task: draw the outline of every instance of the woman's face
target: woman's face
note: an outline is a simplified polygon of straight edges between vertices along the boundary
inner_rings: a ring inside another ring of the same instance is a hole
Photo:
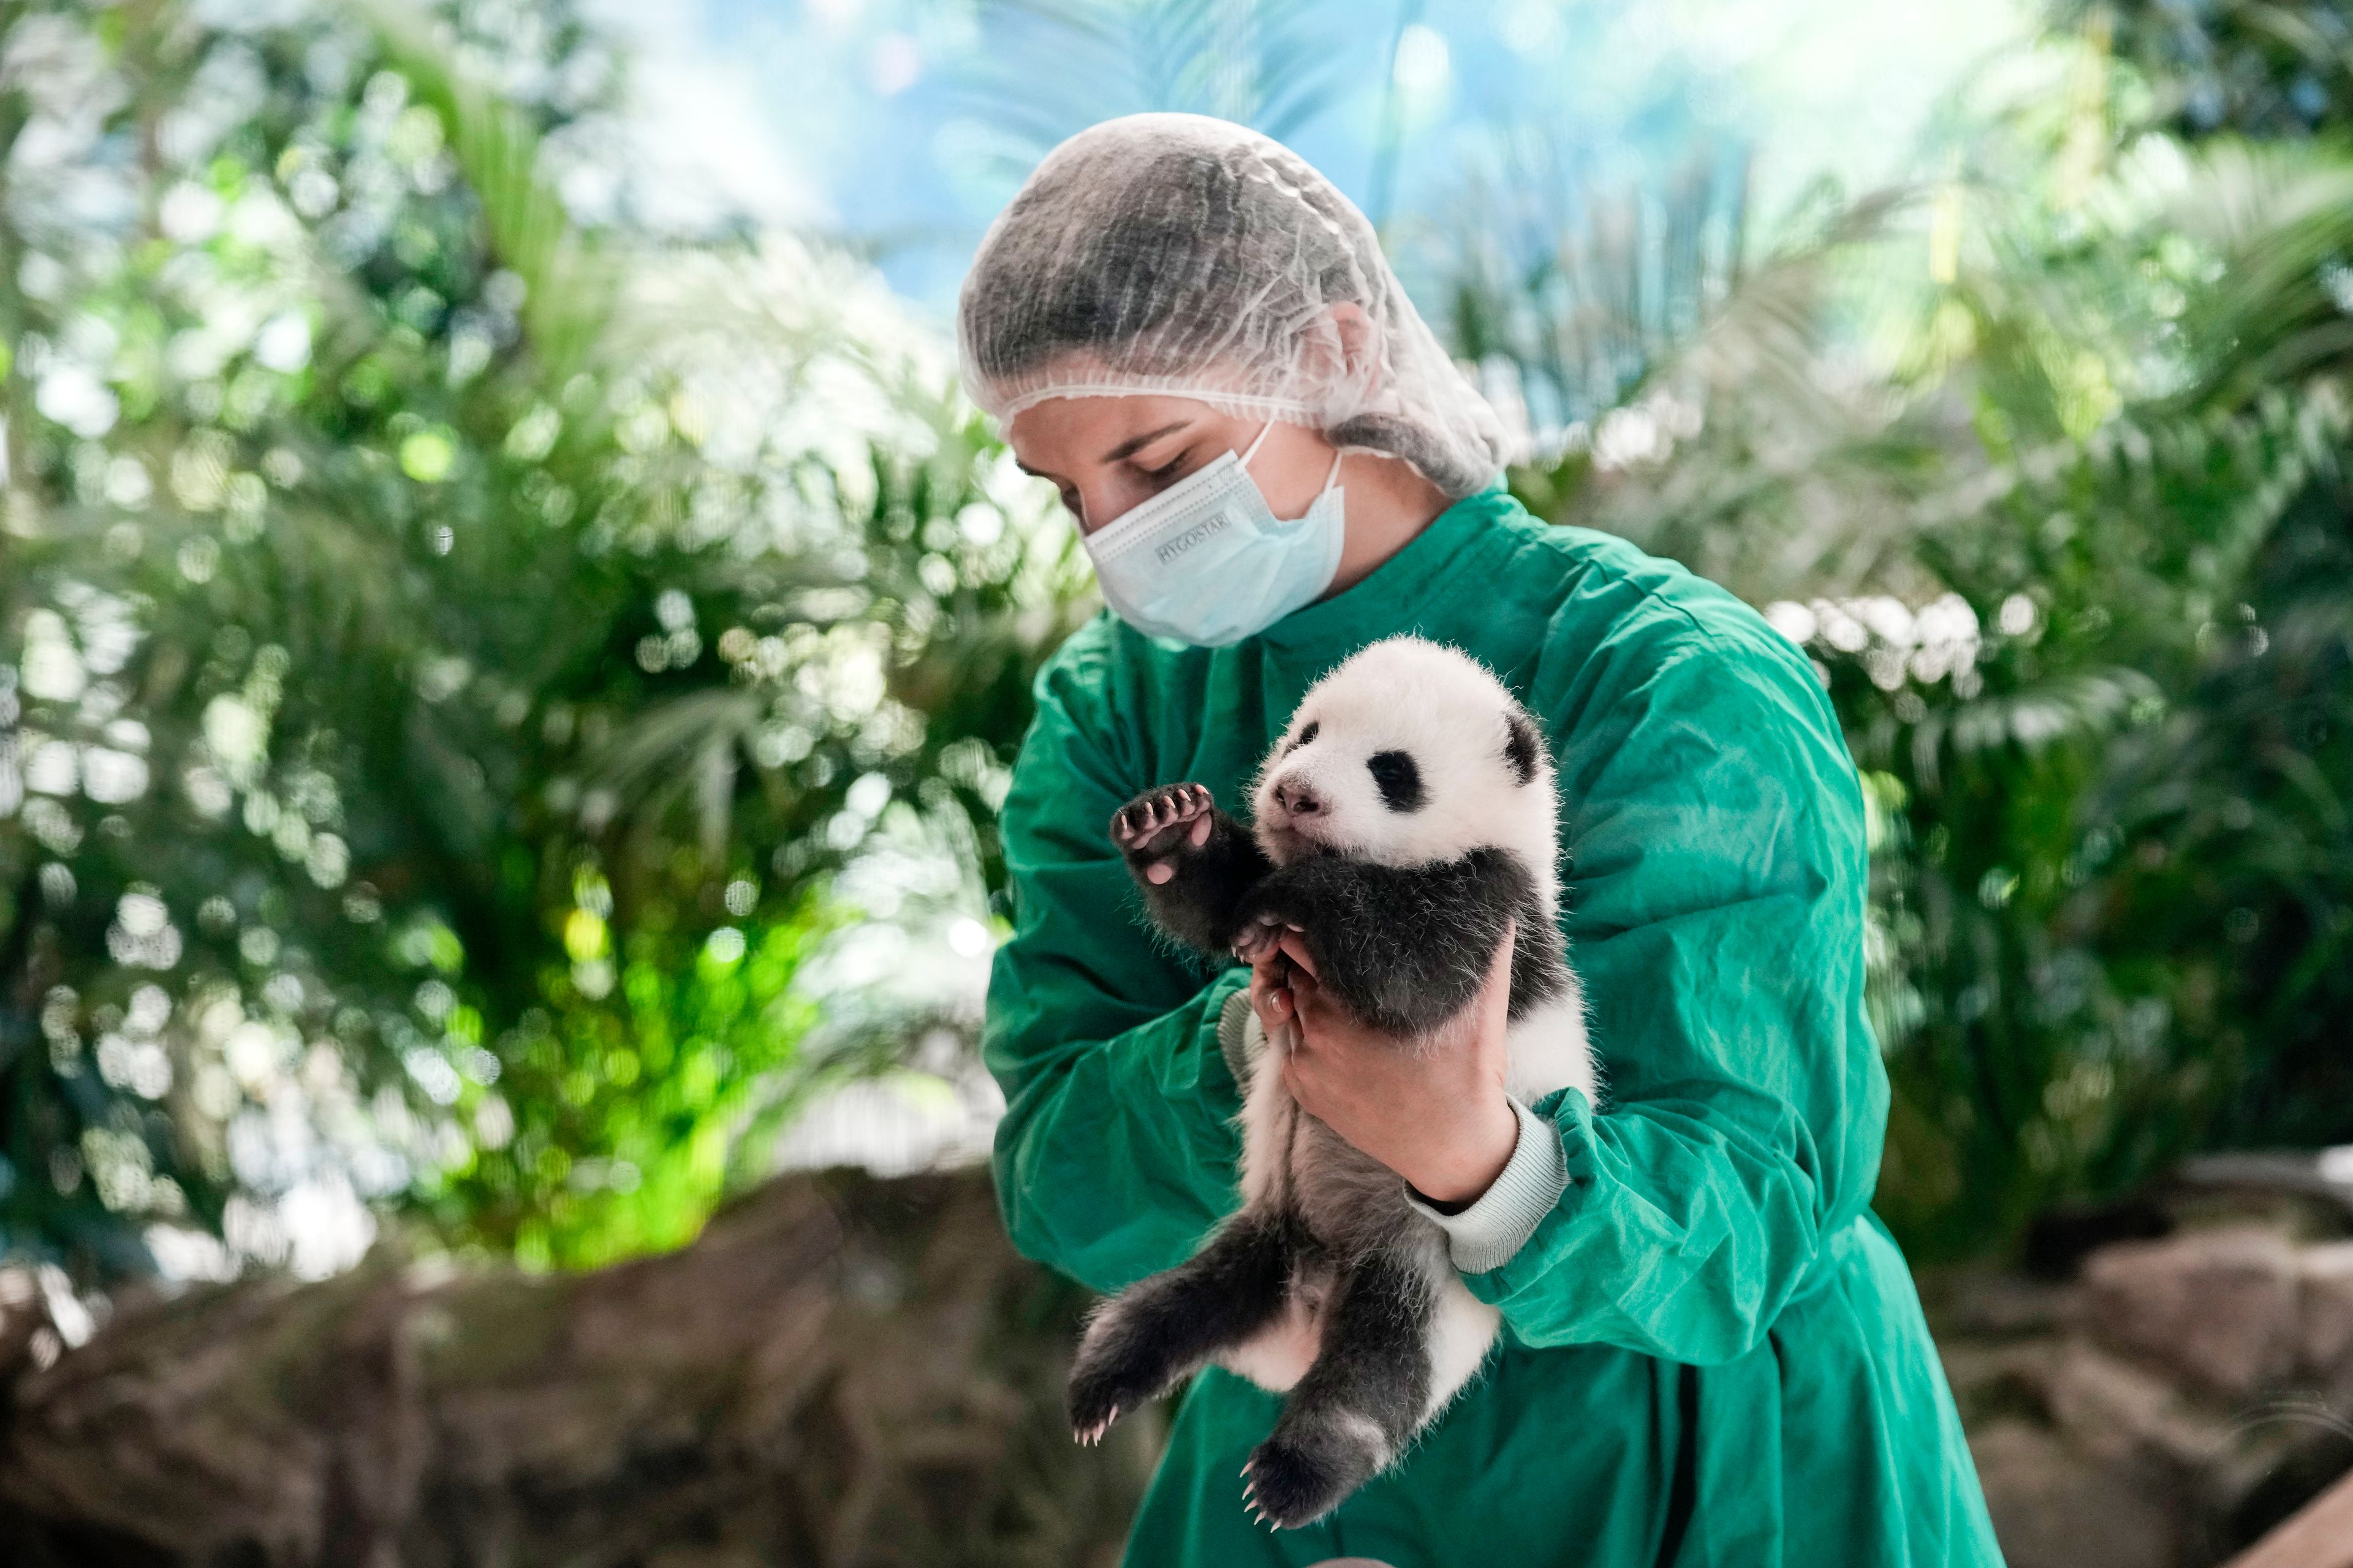
[[[1084,532],[1092,533],[1227,452],[1242,453],[1257,439],[1265,421],[1225,416],[1203,403],[1178,396],[1136,395],[1050,398],[1016,415],[1007,435],[1023,470],[1053,481]],[[1310,426],[1276,422],[1253,458],[1249,469],[1276,518],[1303,516],[1323,487],[1337,449]]]

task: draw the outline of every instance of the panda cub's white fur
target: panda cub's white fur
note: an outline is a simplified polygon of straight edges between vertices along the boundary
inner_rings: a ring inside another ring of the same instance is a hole
[[[1402,637],[1365,647],[1309,689],[1262,767],[1253,791],[1253,831],[1246,833],[1192,784],[1148,791],[1116,816],[1112,829],[1156,924],[1198,950],[1260,958],[1286,927],[1301,931],[1328,994],[1410,1050],[1459,1048],[1470,1008],[1507,931],[1514,934],[1507,1089],[1525,1104],[1565,1086],[1598,1092],[1581,995],[1560,943],[1556,784],[1541,731],[1497,678],[1461,652]],[[1403,1182],[1292,1101],[1279,1069],[1293,1025],[1275,1030],[1249,1070],[1242,1120],[1241,1206],[1191,1261],[1123,1291],[1092,1320],[1071,1378],[1071,1418],[1083,1439],[1209,1361],[1290,1396],[1273,1435],[1251,1456],[1248,1497],[1263,1516],[1289,1527],[1317,1518],[1389,1463],[1477,1371],[1497,1335],[1498,1314],[1471,1295],[1451,1266],[1443,1231],[1407,1202]]]

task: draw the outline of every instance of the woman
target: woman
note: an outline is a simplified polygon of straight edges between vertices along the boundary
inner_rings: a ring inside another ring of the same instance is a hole
[[[1050,154],[987,236],[963,293],[965,378],[1027,469],[1052,479],[1082,528],[1108,605],[1048,666],[1002,820],[1017,923],[993,973],[985,1051],[1009,1100],[996,1147],[1000,1203],[1020,1249],[1104,1292],[1184,1260],[1234,1200],[1236,1061],[1246,1033],[1297,1014],[1303,1041],[1283,1067],[1298,1101],[1430,1200],[1471,1291],[1502,1311],[1504,1342],[1487,1369],[1399,1463],[1314,1527],[1273,1535],[1250,1525],[1237,1470],[1272,1425],[1277,1399],[1215,1369],[1193,1382],[1129,1547],[1132,1564],[1306,1563],[1347,1552],[1400,1564],[1802,1564],[1813,1568],[2000,1562],[1956,1415],[1903,1259],[1868,1207],[1883,1135],[1887,1084],[1863,1009],[1864,850],[1858,781],[1806,659],[1731,595],[1609,537],[1535,523],[1499,485],[1504,432],[1404,299],[1363,217],[1315,172],[1271,141],[1220,121],[1155,114],[1099,125]],[[1602,1109],[1572,1089],[1522,1107],[1504,1094],[1499,1005],[1460,1053],[1402,1052],[1319,1001],[1282,954],[1206,979],[1148,934],[1106,830],[1113,811],[1148,785],[1198,780],[1230,808],[1306,687],[1357,647],[1406,631],[1461,647],[1493,668],[1546,728],[1560,770],[1569,872],[1564,923],[1609,1084]]]

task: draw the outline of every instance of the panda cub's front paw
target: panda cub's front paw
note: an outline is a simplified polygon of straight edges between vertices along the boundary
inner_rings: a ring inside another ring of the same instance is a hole
[[[1321,979],[1317,963],[1311,955],[1318,945],[1310,931],[1314,910],[1295,888],[1278,876],[1260,884],[1242,902],[1231,946],[1236,958],[1253,966],[1273,954],[1291,937],[1291,952],[1300,956],[1300,965],[1314,978]]]
[[[1275,913],[1261,913],[1244,922],[1233,942],[1234,955],[1243,963],[1253,966],[1277,951],[1286,935],[1304,936],[1306,926]],[[1316,973],[1312,959],[1303,964],[1312,977]],[[1305,950],[1308,943],[1294,943],[1295,950]]]
[[[1179,784],[1148,791],[1115,814],[1111,825],[1111,837],[1137,873],[1155,887],[1174,879],[1179,857],[1206,847],[1215,827],[1214,801],[1208,787],[1196,784]]]
[[[1246,923],[1236,935],[1232,946],[1234,956],[1245,964],[1254,966],[1275,952],[1284,929],[1282,923],[1262,918]]]

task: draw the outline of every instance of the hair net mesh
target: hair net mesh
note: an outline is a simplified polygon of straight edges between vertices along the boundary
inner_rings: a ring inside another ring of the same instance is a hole
[[[987,234],[962,289],[959,311],[963,374],[976,403],[1002,422],[1050,397],[1164,393],[1196,399],[1231,415],[1313,425],[1336,444],[1371,447],[1409,460],[1451,498],[1472,494],[1494,479],[1507,451],[1504,424],[1448,356],[1403,292],[1364,216],[1319,173],[1275,141],[1229,121],[1191,115],[1145,113],[1107,121],[1067,140],[1046,157]],[[1343,304],[1361,310],[1361,329],[1335,318]]]

